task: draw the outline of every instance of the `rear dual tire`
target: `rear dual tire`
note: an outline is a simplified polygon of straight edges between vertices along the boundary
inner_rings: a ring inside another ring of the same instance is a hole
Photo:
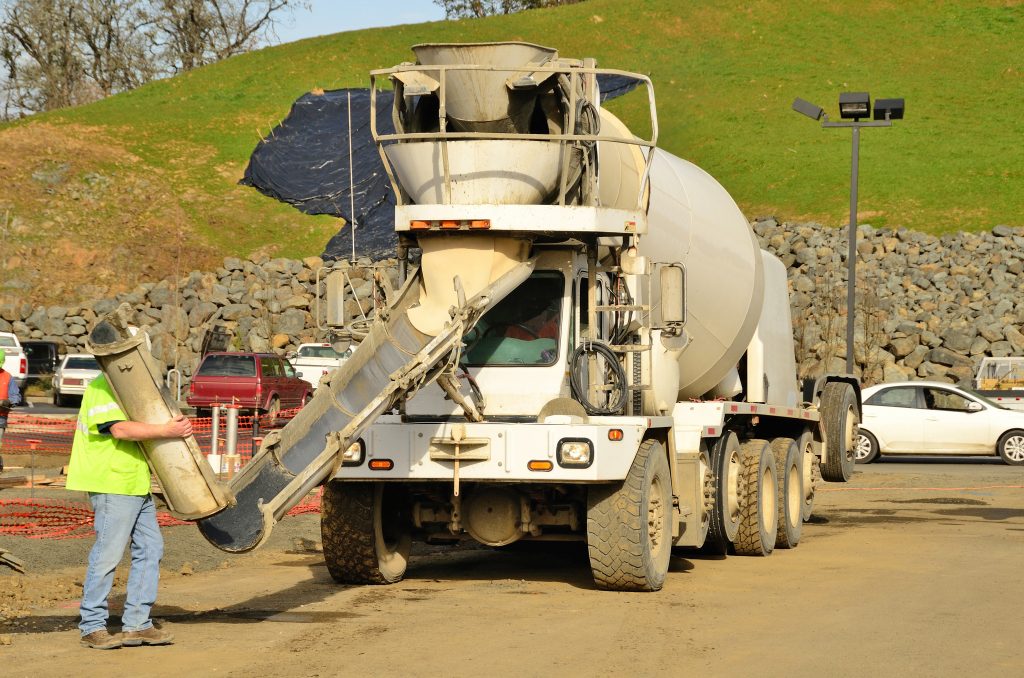
[[[740,506],[740,523],[734,546],[738,555],[769,556],[774,550],[778,528],[778,489],[775,459],[771,446],[766,440],[753,439],[743,443]]]
[[[847,482],[854,472],[855,458],[855,449],[858,438],[860,415],[856,393],[849,383],[833,381],[826,384],[821,396],[819,408],[822,426],[825,434],[825,462],[821,469],[822,476],[827,482]]]

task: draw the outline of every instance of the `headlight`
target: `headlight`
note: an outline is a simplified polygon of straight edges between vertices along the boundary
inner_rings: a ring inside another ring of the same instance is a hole
[[[590,440],[580,439],[564,439],[559,442],[557,450],[557,459],[560,466],[584,468],[589,467],[593,461],[593,445]]]
[[[358,466],[362,464],[364,457],[364,445],[361,438],[350,445],[342,454],[342,466]]]

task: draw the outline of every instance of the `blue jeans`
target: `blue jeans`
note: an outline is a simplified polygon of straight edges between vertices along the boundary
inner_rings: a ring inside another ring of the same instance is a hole
[[[79,626],[82,636],[106,628],[108,613],[107,599],[112,587],[115,569],[123,557],[126,547],[131,543],[131,565],[127,583],[127,593],[122,616],[122,631],[141,631],[153,626],[149,613],[156,599],[159,575],[159,565],[163,552],[163,540],[157,523],[155,505],[150,495],[142,496],[90,493],[90,500],[94,509],[94,526],[96,540],[90,552],[80,607],[81,620]]]

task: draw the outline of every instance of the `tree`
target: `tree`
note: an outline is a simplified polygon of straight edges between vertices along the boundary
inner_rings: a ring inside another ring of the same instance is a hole
[[[435,4],[443,8],[448,19],[471,18],[477,18],[500,14],[511,14],[531,9],[563,5],[575,4],[584,0],[434,0]]]
[[[308,7],[308,3],[301,0],[155,0],[151,9],[153,22],[158,34],[157,41],[164,63],[174,71],[185,71],[250,50],[273,35],[273,30],[282,11],[290,11],[298,7]]]
[[[0,64],[5,72],[0,83],[0,113],[4,118],[77,105],[140,86],[155,78],[201,66],[244,52],[272,39],[278,16],[299,7],[308,7],[307,0],[5,0],[0,13]]]
[[[17,0],[5,6],[0,30],[0,54],[7,72],[7,94],[5,107],[33,112],[50,110],[80,103],[88,98],[84,64],[75,33],[77,4],[71,0]]]

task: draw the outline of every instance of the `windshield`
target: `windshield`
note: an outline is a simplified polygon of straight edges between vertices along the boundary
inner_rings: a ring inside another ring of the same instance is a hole
[[[67,369],[75,369],[98,370],[101,368],[95,358],[90,356],[83,356],[79,357],[69,357],[66,362],[64,368]]]
[[[299,348],[297,355],[301,357],[328,358],[334,359],[337,358],[346,358],[350,354],[346,351],[344,354],[336,352],[331,346],[305,346]]]
[[[195,376],[224,377],[256,377],[255,358],[250,355],[207,355],[197,372]]]
[[[482,317],[475,327],[466,336],[463,363],[469,366],[544,366],[554,364],[558,357],[559,337],[562,301],[564,294],[564,277],[558,271],[541,271],[535,273]]]

